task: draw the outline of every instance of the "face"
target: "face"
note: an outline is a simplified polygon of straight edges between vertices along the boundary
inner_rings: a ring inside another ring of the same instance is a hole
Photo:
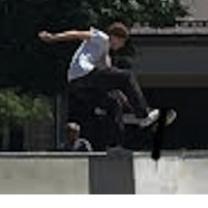
[[[70,143],[76,142],[74,141],[77,140],[79,137],[79,131],[69,130],[68,133],[68,139]]]
[[[110,46],[112,50],[116,51],[123,47],[124,47],[125,43],[126,43],[126,39],[124,38],[119,37],[117,36],[111,35],[110,38]]]

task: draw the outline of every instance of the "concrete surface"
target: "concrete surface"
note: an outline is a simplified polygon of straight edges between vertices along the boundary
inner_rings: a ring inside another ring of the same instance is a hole
[[[126,152],[121,149],[117,149],[112,152],[108,152],[108,156],[106,157],[91,157],[89,161],[90,169],[90,193],[93,194],[134,194],[135,192],[134,188],[133,171],[133,160],[131,152],[126,151]]]
[[[207,14],[208,7],[207,0],[181,0],[183,3],[189,7],[189,11],[190,11],[192,17],[198,19],[208,19],[208,12]]]
[[[89,193],[88,177],[88,159],[77,159],[75,158],[71,159],[35,158],[37,159],[25,158],[18,159],[12,158],[14,159],[0,159],[0,194],[85,194]]]
[[[135,184],[136,194],[208,194],[208,158],[196,158],[184,159],[174,156],[176,157],[167,157],[163,158],[157,163],[147,158],[134,158]]]
[[[136,153],[117,151],[105,153],[28,153],[0,153],[0,194],[116,194],[199,194],[208,194],[208,151],[200,151],[185,153],[187,152],[169,152],[165,154],[162,151],[162,157],[157,163],[150,158],[151,153]]]

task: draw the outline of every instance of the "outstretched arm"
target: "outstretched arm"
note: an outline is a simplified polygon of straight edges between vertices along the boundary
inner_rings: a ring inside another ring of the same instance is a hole
[[[50,33],[46,31],[41,31],[38,35],[41,40],[48,43],[62,42],[66,42],[76,40],[85,40],[90,39],[91,35],[91,32],[89,31],[82,31],[70,30],[72,31],[67,31],[60,33]]]

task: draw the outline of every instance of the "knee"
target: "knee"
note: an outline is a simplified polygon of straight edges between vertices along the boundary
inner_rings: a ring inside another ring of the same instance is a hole
[[[130,81],[130,80],[134,79],[134,74],[130,71],[125,71],[124,70],[123,75],[126,81]]]
[[[131,78],[133,74],[132,73],[131,71],[125,71],[127,70],[123,71],[125,70],[121,71],[120,73],[122,76],[123,77],[126,79],[127,79]]]

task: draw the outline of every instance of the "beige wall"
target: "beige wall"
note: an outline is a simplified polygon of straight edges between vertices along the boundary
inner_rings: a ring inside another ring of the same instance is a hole
[[[191,12],[193,17],[199,19],[208,19],[208,1],[206,0],[180,0],[183,2],[187,5],[190,6],[190,12]]]
[[[208,194],[208,187],[206,182],[208,174],[208,160],[204,158],[202,159],[183,159],[176,156],[174,157],[165,157],[161,158],[157,164],[149,158],[134,157],[134,161],[135,181],[136,194]]]
[[[207,178],[208,174],[208,165],[207,152],[172,152],[162,153],[163,157],[156,164],[150,157],[150,153],[141,153],[143,152],[134,153],[132,158],[129,151],[115,154],[112,151],[107,158],[105,153],[79,153],[75,154],[69,153],[13,153],[0,153],[0,194],[61,194],[118,193],[129,194],[133,193],[140,194],[208,194]]]
[[[0,194],[88,194],[89,192],[88,158],[73,158],[69,159],[59,158],[26,158],[9,158],[11,159],[0,158]]]

